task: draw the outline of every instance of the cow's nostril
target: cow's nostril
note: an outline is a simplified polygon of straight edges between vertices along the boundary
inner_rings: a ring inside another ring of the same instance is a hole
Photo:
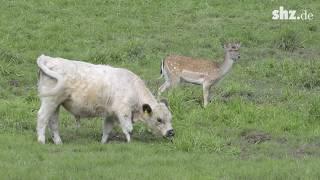
[[[169,137],[173,137],[175,134],[173,129],[171,129],[167,131],[166,136]]]

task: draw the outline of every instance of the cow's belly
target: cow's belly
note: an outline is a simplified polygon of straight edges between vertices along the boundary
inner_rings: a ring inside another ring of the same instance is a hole
[[[111,113],[109,109],[108,110],[106,106],[99,104],[90,104],[72,100],[72,99],[68,100],[67,100],[62,104],[66,110],[73,114],[73,115],[81,117],[104,117]]]
[[[100,117],[105,116],[110,113],[111,99],[109,98],[103,93],[101,92],[107,92],[102,90],[98,85],[96,90],[92,85],[91,88],[81,88],[77,90],[73,89],[69,95],[70,95],[68,99],[63,103],[64,108],[76,116],[83,117]]]
[[[63,102],[64,108],[76,116],[83,117],[99,117],[108,115],[110,112],[110,108],[112,104],[111,99],[111,88],[100,79],[90,79],[88,77],[84,77],[80,78],[73,80],[68,81],[66,91],[65,91],[69,98]],[[100,77],[102,76],[97,76]]]

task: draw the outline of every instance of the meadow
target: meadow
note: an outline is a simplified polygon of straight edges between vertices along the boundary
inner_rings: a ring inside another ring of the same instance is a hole
[[[161,1],[141,0],[130,1],[120,0],[97,0],[91,1],[65,0],[42,1],[38,0],[11,0],[1,2],[0,13],[0,179],[213,179],[319,179],[320,155],[320,20],[320,3],[315,0],[301,1],[297,0],[285,1],[227,0],[223,1],[198,0],[165,0]],[[232,71],[218,85],[211,89],[212,99],[207,108],[202,107],[202,90],[200,86],[186,84],[170,90],[162,95],[168,99],[173,117],[173,123],[176,133],[173,143],[152,135],[143,124],[135,124],[131,143],[125,143],[125,138],[119,129],[115,129],[109,144],[100,144],[102,121],[98,119],[82,119],[80,128],[76,128],[75,119],[63,110],[60,115],[60,129],[63,145],[54,145],[48,133],[46,145],[39,145],[36,140],[36,116],[40,103],[37,94],[37,73],[36,58],[42,54],[126,68],[139,75],[155,95],[164,80],[158,79],[161,60],[169,54],[175,54],[210,59],[221,62],[223,58],[223,42],[237,41],[241,42],[241,59],[234,66]],[[312,21],[271,20],[271,12],[280,6],[300,12],[305,9],[315,15]]]

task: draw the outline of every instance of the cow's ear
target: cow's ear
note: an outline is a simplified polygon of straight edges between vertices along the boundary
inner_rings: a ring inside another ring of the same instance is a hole
[[[167,99],[161,99],[160,102],[163,103],[168,107],[169,107],[169,103],[168,103]]]
[[[152,112],[152,110],[149,104],[143,104],[142,108],[144,113],[146,113],[151,114]]]

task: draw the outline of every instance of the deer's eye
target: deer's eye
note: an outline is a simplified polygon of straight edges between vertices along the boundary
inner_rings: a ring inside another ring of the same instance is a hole
[[[160,118],[157,118],[157,122],[162,123],[164,121]]]

